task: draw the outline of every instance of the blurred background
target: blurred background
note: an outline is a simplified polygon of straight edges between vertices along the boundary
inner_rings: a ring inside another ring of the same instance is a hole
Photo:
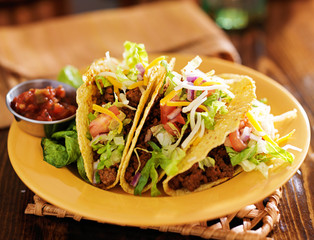
[[[14,25],[23,24],[55,17],[103,9],[105,9],[132,6],[150,2],[163,1],[161,0],[79,0],[0,0],[0,26],[9,25]],[[243,29],[252,24],[257,24],[262,22],[266,13],[266,0],[176,0],[179,1],[192,1],[196,3],[215,20],[218,25],[224,29],[228,30],[237,29]]]

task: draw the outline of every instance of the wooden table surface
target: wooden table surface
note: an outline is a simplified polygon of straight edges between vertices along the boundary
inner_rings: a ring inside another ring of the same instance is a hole
[[[252,26],[240,32],[229,32],[228,35],[240,54],[244,65],[258,70],[276,80],[291,92],[303,106],[310,120],[312,137],[314,122],[314,40],[314,1],[288,1],[268,1],[268,15],[264,23],[259,26]],[[33,202],[33,194],[18,177],[11,166],[7,150],[7,138],[9,129],[0,129],[0,235],[0,239],[160,239],[201,239],[197,237],[183,236],[173,233],[164,233],[152,230],[144,230],[137,228],[112,225],[83,220],[79,222],[72,219],[58,219],[54,217],[40,217],[32,215],[25,215],[24,211],[28,203]],[[269,236],[275,239],[314,239],[314,234],[313,222],[314,218],[313,206],[314,202],[314,177],[311,173],[314,169],[313,141],[311,141],[310,150],[300,169],[283,187],[283,194],[279,207],[281,217],[279,222]]]

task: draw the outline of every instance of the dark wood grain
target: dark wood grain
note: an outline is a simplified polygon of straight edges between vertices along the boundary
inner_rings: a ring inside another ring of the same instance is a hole
[[[314,37],[314,1],[301,0],[280,1],[268,1],[268,16],[264,23],[258,26],[252,26],[240,32],[229,32],[229,37],[241,55],[243,64],[260,71],[277,81],[290,91],[303,106],[310,120],[310,124],[314,127],[314,49],[313,45]],[[201,239],[196,237],[182,236],[178,234],[164,233],[152,230],[143,230],[138,228],[124,227],[83,220],[79,222],[69,219],[58,219],[54,217],[41,217],[23,214],[27,204],[33,201],[33,194],[21,181],[15,173],[10,163],[7,151],[7,143],[8,129],[1,129],[0,135],[0,239],[85,239],[170,239]],[[304,239],[314,239],[314,229],[313,225],[314,217],[313,207],[314,203],[314,179],[313,175],[314,165],[313,141],[311,141],[310,150],[300,169],[283,187],[283,195],[279,205],[281,217],[279,223],[269,235],[277,240]],[[312,136],[314,135],[313,127],[311,127]]]

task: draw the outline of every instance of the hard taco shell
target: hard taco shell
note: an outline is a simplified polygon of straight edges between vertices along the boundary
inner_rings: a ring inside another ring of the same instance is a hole
[[[255,91],[255,84],[253,80],[246,76],[231,74],[224,74],[219,76],[230,82],[230,90],[235,96],[228,106],[228,113],[223,115],[217,115],[215,129],[213,130],[207,130],[201,140],[197,145],[193,145],[187,150],[185,158],[179,163],[178,168],[179,170],[177,174],[183,173],[192,167],[192,165],[204,159],[212,149],[224,143],[228,134],[238,129],[240,121],[249,110],[251,107],[252,101],[256,98]],[[168,176],[163,182],[163,187],[166,194],[174,196],[184,195],[190,193],[190,191],[186,189],[182,189],[174,190],[169,187],[168,182],[175,176]],[[224,178],[216,181],[201,185],[201,186],[194,191],[201,191],[210,188],[228,180],[230,178]],[[239,166],[235,171],[234,176],[241,172],[241,168]]]
[[[127,154],[124,159],[122,168],[120,176],[120,184],[124,191],[131,194],[134,194],[134,187],[130,186],[130,185],[125,179],[125,173],[130,161],[132,154],[137,142],[137,140],[140,134],[146,119],[154,103],[157,96],[163,85],[166,73],[164,67],[160,68],[151,76],[153,80],[154,84],[154,92],[153,92],[149,101],[146,108],[145,108],[141,121],[136,129],[134,137],[132,140],[131,145]],[[147,191],[151,188],[151,184],[147,184],[144,188],[142,192],[143,193]],[[158,174],[159,178],[158,179],[159,182],[161,180],[165,173],[161,170]]]
[[[92,112],[92,105],[97,102],[95,96],[98,90],[96,84],[94,84],[94,80],[97,75],[102,72],[109,70],[105,63],[105,58],[101,58],[93,63],[91,65],[83,76],[84,84],[81,85],[77,91],[77,100],[78,106],[76,118],[76,123],[78,135],[78,140],[80,148],[81,153],[84,160],[84,165],[87,177],[90,182],[93,183],[94,168],[93,167],[94,160],[93,159],[93,153],[92,149],[90,145],[90,141],[87,137],[87,133],[89,132],[89,124],[88,113]],[[150,94],[154,85],[155,77],[149,77],[148,85],[141,98],[137,108],[135,116],[132,122],[132,126],[125,142],[125,146],[119,167],[117,175],[116,181],[105,189],[109,189],[113,187],[118,183],[123,161],[127,153],[142,112],[145,107],[146,103],[150,96]],[[154,72],[154,68],[152,71],[152,76],[155,76]]]

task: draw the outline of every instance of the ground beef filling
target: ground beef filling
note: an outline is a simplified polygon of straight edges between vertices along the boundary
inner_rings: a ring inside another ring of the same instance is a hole
[[[143,127],[141,133],[138,138],[136,147],[134,148],[141,148],[146,149],[150,151],[152,150],[148,143],[146,141],[145,143],[145,138],[147,131],[150,131],[150,128],[159,124],[160,124],[160,108],[159,106],[161,97],[162,96],[158,95],[153,106],[152,107]],[[139,160],[134,152],[133,153],[130,159],[129,164],[126,170],[125,175],[125,179],[130,185],[136,172],[139,166],[139,171],[141,171],[147,162],[151,157],[151,153],[145,151],[137,150],[138,156],[139,156]],[[149,140],[154,142],[159,145],[159,144],[156,139],[152,137],[152,138]],[[140,168],[138,160],[139,161],[140,159]]]
[[[203,184],[215,181],[222,178],[228,177],[232,177],[234,173],[234,168],[231,164],[230,159],[223,145],[215,148],[207,155],[215,159],[215,167],[205,167],[205,171],[200,168],[199,167],[197,162],[187,171],[180,174],[173,178],[169,182],[169,187],[175,190],[179,189],[184,188],[188,189],[189,191],[193,191],[199,187]]]
[[[119,164],[117,163],[108,168],[104,168],[98,171],[98,172],[100,179],[101,182],[97,185],[98,187],[104,189],[109,186],[113,184],[115,181],[117,177],[117,173],[119,166]]]
[[[104,189],[114,183],[116,179],[119,166],[118,163],[106,168],[102,169],[98,171],[99,176],[102,183],[97,184],[98,187]],[[103,89],[103,95],[98,91],[95,97],[96,99],[96,104],[100,106],[107,103],[114,103],[115,99],[113,86],[110,86]],[[127,90],[126,95],[127,100],[129,100],[129,105],[135,108],[138,106],[142,94],[138,87],[131,90]],[[122,107],[121,111],[126,114],[126,118],[133,120],[129,124],[125,125],[123,129],[123,135],[126,136],[129,132],[132,126],[132,125],[136,110],[132,110],[127,107]],[[93,152],[93,157],[94,161],[98,160],[100,156],[97,152]]]

